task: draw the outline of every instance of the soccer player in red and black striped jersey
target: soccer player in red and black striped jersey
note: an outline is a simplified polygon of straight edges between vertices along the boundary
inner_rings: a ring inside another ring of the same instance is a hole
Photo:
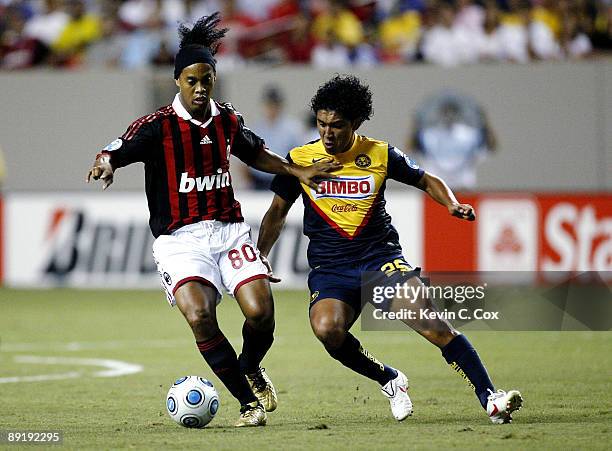
[[[218,103],[211,98],[216,79],[214,54],[227,29],[218,29],[219,14],[201,18],[192,28],[180,25],[181,45],[175,59],[174,79],[179,89],[173,103],[135,121],[122,136],[100,151],[86,179],[102,179],[104,190],[113,182],[114,170],[135,162],[145,162],[145,187],[150,215],[150,227],[155,238],[153,253],[168,300],[173,305],[177,305],[191,327],[199,350],[210,367],[241,405],[240,417],[235,426],[257,426],[266,424],[266,412],[276,409],[277,399],[273,385],[260,364],[273,342],[274,318],[273,301],[266,270],[242,216],[239,202],[234,197],[230,172],[230,154],[259,170],[295,177],[301,182],[318,190],[314,179],[340,167],[337,163],[323,162],[307,167],[295,165],[268,150],[263,140],[245,126],[242,116],[228,103]],[[242,352],[239,357],[218,327],[215,308],[225,290],[236,298],[245,317]]]

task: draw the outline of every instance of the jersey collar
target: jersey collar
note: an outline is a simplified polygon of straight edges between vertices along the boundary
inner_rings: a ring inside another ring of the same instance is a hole
[[[187,121],[190,121],[198,126],[205,127],[209,124],[213,117],[220,114],[219,110],[216,106],[215,102],[210,98],[210,107],[211,117],[207,121],[203,123],[193,118],[185,108],[182,104],[180,98],[180,93],[177,93],[172,103],[172,107],[178,116]]]

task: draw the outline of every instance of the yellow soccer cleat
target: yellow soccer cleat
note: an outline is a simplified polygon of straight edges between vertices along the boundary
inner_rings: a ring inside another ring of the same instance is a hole
[[[267,421],[267,416],[264,408],[262,404],[258,402],[252,402],[252,403],[241,406],[240,412],[240,416],[238,420],[235,424],[235,427],[248,427],[265,426]]]
[[[270,379],[267,375],[264,368],[260,368],[255,372],[250,374],[246,374],[246,377],[252,389],[254,394],[267,412],[273,412],[277,407],[277,396],[276,391]]]

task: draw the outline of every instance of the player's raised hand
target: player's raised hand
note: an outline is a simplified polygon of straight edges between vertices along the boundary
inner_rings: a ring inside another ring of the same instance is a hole
[[[319,186],[315,179],[323,179],[336,178],[337,176],[330,173],[341,169],[343,165],[331,158],[314,163],[310,166],[300,167],[296,175],[301,183],[305,184],[319,192]]]
[[[277,283],[281,281],[282,280],[278,277],[274,275],[271,265],[266,257],[262,255],[260,255],[260,259],[267,269],[267,274],[268,278],[271,283]]]
[[[449,213],[453,216],[470,221],[474,221],[476,217],[474,208],[468,204],[454,204],[448,207]]]
[[[92,167],[89,171],[86,178],[86,182],[90,183],[91,179],[97,180],[99,179],[103,181],[103,190],[106,190],[113,182],[113,175],[114,171],[110,163],[110,156],[103,154],[98,155]]]

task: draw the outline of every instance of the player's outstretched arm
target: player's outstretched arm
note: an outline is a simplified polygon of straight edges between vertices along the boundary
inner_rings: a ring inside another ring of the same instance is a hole
[[[476,216],[474,209],[471,205],[459,203],[451,189],[448,186],[442,179],[432,174],[425,172],[423,176],[417,185],[421,189],[426,192],[429,196],[442,205],[446,207],[451,215],[463,219],[470,221],[474,221]]]
[[[287,215],[292,205],[292,204],[278,195],[275,195],[269,208],[262,220],[260,227],[257,245],[262,261],[266,266],[268,270],[268,276],[271,283],[279,282],[282,280],[275,276],[273,272],[270,264],[267,259],[269,253],[276,242],[285,224]]]
[[[295,176],[302,183],[318,191],[319,189],[315,179],[320,178],[336,178],[329,173],[343,168],[341,164],[331,159],[319,162],[309,166],[300,166],[288,161],[267,149],[263,149],[258,155],[252,164],[254,168],[268,173]]]
[[[114,171],[110,162],[110,155],[102,153],[97,155],[96,159],[93,165],[89,171],[86,177],[86,182],[89,184],[92,178],[95,180],[101,179],[103,182],[103,190],[105,190],[113,183],[114,175]]]

